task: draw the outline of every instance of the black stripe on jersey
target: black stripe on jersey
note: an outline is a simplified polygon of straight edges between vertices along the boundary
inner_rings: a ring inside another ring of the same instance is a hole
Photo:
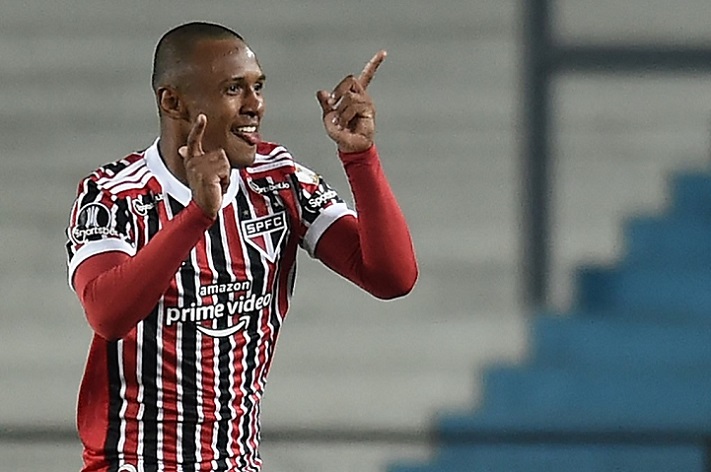
[[[158,465],[158,417],[159,413],[157,396],[158,390],[157,380],[158,376],[158,347],[155,342],[160,328],[158,324],[158,307],[156,307],[147,318],[142,321],[142,338],[141,342],[142,350],[138,353],[141,357],[141,379],[143,386],[143,402],[145,406],[143,426],[143,442],[145,465],[145,472],[157,471]],[[146,219],[148,228],[148,241],[158,232],[159,216],[156,207],[148,211]]]
[[[86,180],[86,191],[83,196],[80,203],[79,208],[80,209],[89,203],[96,201],[99,197],[100,193],[98,186],[95,181],[91,180]]]
[[[121,423],[120,412],[122,401],[120,397],[121,382],[119,364],[118,341],[107,343],[107,368],[109,384],[108,387],[109,407],[108,414],[108,428],[104,448],[106,458],[109,463],[109,472],[115,472],[119,469],[118,444],[120,437],[120,427]]]
[[[155,205],[147,211],[147,225],[149,234],[148,235],[148,240],[150,240],[157,232],[159,228],[159,215],[157,205]],[[155,202],[155,196],[151,195],[151,199]]]
[[[244,385],[251,390],[254,380],[253,376],[257,361],[259,316],[252,316],[247,327],[247,332],[250,338],[246,347],[246,363],[245,374],[243,378]],[[263,264],[262,258],[258,251],[249,244],[245,243],[246,251],[246,257],[249,261],[249,268],[251,273],[253,294],[261,295],[265,291],[265,284],[266,270]],[[244,437],[248,438],[252,435],[250,433],[252,414],[245,414],[241,420],[240,428]],[[243,192],[238,192],[237,197],[237,207],[243,209],[248,209],[252,207],[251,203]],[[252,392],[248,390],[248,394],[244,399],[244,403],[247,411],[250,413],[255,406],[250,395]],[[258,450],[251,453],[258,454]],[[249,443],[244,445],[249,448]]]
[[[124,160],[116,162],[107,164],[102,167],[102,170],[106,171],[107,173],[115,175],[116,174],[130,165]]]
[[[219,395],[218,399],[220,406],[216,444],[219,455],[216,472],[228,470],[227,457],[229,456],[227,448],[229,437],[229,425],[231,421],[232,413],[230,408],[231,388],[230,384],[232,373],[230,357],[232,350],[232,341],[228,338],[220,338],[217,343],[218,355],[218,383]],[[221,284],[231,283],[231,278],[227,270],[228,261],[226,259],[222,236],[222,216],[218,214],[218,218],[208,231],[210,242],[210,254],[217,277],[216,283]],[[217,328],[227,328],[229,323],[228,315],[217,319]],[[225,293],[217,295],[219,303],[227,303],[229,299],[229,294]]]
[[[116,200],[116,205],[118,209],[116,212],[116,230],[122,235],[127,235],[131,234],[130,228],[133,228],[133,222],[130,215],[132,214],[129,210],[128,201],[124,198]]]
[[[222,241],[222,216],[218,214],[218,217],[213,225],[208,229],[208,233],[210,240],[210,246],[211,252],[209,255],[212,259],[215,270],[217,274],[216,284],[227,284],[232,282],[231,278],[227,270],[227,261],[225,255],[225,249]],[[230,322],[226,316],[217,319],[218,328],[227,328]],[[226,303],[230,297],[228,293],[217,294],[219,302]]]
[[[288,177],[291,183],[292,191],[292,195],[294,196],[294,200],[296,204],[296,210],[298,213],[296,216],[296,221],[300,222],[303,217],[303,210],[302,208],[303,204],[302,200],[303,198],[301,186],[296,174],[292,174]]]
[[[182,327],[181,348],[179,355],[180,361],[183,413],[184,421],[178,427],[182,429],[181,435],[182,463],[187,464],[193,464],[197,463],[196,448],[196,426],[198,422],[198,413],[197,409],[198,397],[196,358],[196,330],[184,323]],[[184,303],[195,300],[197,292],[195,284],[196,269],[193,267],[190,256],[179,270],[182,283]],[[170,206],[174,217],[185,208],[173,198],[169,197]]]
[[[144,407],[143,420],[143,455],[145,462],[144,472],[158,472],[158,435],[157,420],[158,416],[157,395],[158,388],[157,383],[157,355],[155,340],[157,336],[158,309],[154,308],[149,316],[142,321],[142,330],[141,349],[139,353],[141,360],[141,382],[143,386],[143,403]]]

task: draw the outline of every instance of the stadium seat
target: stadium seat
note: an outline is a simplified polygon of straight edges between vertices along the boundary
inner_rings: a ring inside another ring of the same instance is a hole
[[[701,329],[694,323],[673,323],[653,322],[649,319],[626,317],[626,313],[616,312],[605,317],[579,316],[568,317],[554,316],[539,316],[533,320],[530,332],[531,343],[529,363],[538,366],[565,367],[576,370],[589,369],[624,372],[648,369],[652,364],[655,370],[693,371],[701,375],[705,372],[711,372],[711,329]]]

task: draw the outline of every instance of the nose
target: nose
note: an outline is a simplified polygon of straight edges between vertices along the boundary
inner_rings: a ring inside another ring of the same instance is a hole
[[[260,92],[252,88],[247,88],[244,93],[241,108],[241,113],[251,116],[259,116],[263,113],[264,105],[264,99]]]

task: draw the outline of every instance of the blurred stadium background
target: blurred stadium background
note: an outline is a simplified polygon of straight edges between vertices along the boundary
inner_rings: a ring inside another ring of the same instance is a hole
[[[345,74],[357,71],[378,48],[386,48],[390,54],[371,86],[378,110],[378,141],[384,165],[411,225],[422,272],[415,291],[403,301],[378,303],[302,255],[295,301],[281,338],[263,407],[265,472],[303,471],[466,470],[477,458],[442,465],[441,443],[432,440],[442,415],[479,408],[494,365],[523,365],[531,361],[534,336],[546,331],[521,298],[522,196],[521,134],[523,0],[487,0],[319,2],[166,1],[0,0],[0,166],[1,281],[0,288],[0,471],[79,470],[81,449],[73,437],[75,396],[90,336],[79,305],[66,283],[63,233],[78,180],[99,165],[151,144],[158,128],[150,83],[152,49],[163,31],[188,20],[218,21],[240,31],[255,50],[268,77],[264,137],[286,144],[298,159],[323,174],[345,195],[348,188],[331,143],[322,130],[315,90],[332,86]],[[613,266],[627,257],[629,221],[670,211],[672,176],[705,171],[708,165],[711,74],[637,74],[566,74],[555,78],[551,225],[550,310],[573,316],[583,297],[595,307],[609,308],[610,295],[581,295],[582,277],[595,289],[612,282],[586,265]],[[704,44],[711,42],[708,0],[606,0],[558,0],[554,27],[560,41]],[[581,344],[596,336],[620,343],[645,336],[641,321],[630,331],[604,331],[582,336]],[[693,432],[711,432],[710,402],[700,404],[692,381],[690,408],[702,408]],[[700,340],[701,354],[683,361],[696,380],[709,358]],[[551,381],[551,390],[573,397],[584,389],[565,380]],[[678,346],[648,335],[662,360]],[[674,318],[682,345],[690,332],[705,333],[709,325],[680,326]],[[630,375],[599,369],[596,375],[609,386]],[[695,261],[708,271],[703,242]],[[632,373],[654,366],[641,361],[631,366]],[[680,278],[663,287],[690,286]],[[624,361],[628,353],[621,352],[610,364]],[[707,280],[683,273],[700,286]],[[511,409],[527,403],[514,397]],[[530,386],[544,401],[547,392]],[[662,320],[652,327],[667,333]]]

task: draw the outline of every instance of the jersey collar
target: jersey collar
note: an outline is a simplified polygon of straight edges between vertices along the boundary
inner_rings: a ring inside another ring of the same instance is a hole
[[[148,169],[153,173],[165,192],[174,198],[184,206],[187,206],[190,202],[192,197],[192,193],[190,189],[173,175],[167,167],[160,155],[158,148],[159,138],[145,151],[144,156]],[[230,176],[230,184],[226,192],[223,196],[221,208],[223,209],[231,203],[235,198],[239,190],[241,176],[238,170],[232,168]]]

